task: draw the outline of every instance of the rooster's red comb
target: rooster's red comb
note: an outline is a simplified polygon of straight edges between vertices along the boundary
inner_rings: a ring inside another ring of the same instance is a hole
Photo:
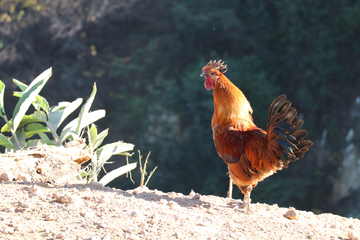
[[[213,60],[214,61],[210,60],[210,62],[204,67],[209,68],[213,68],[218,70],[222,73],[225,73],[227,70],[227,65],[223,63],[226,63],[220,59],[219,61]]]

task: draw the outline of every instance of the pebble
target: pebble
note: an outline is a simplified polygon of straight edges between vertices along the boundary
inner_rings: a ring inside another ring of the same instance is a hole
[[[103,196],[105,195],[101,196],[100,201],[100,203],[110,203],[109,197],[107,196]]]
[[[354,234],[351,230],[349,233],[348,231],[348,236],[349,240],[359,240],[359,239],[357,236],[356,238]]]
[[[57,217],[52,213],[51,213],[49,214],[45,217],[46,222],[47,221],[55,221],[59,218]]]
[[[5,172],[0,175],[0,180],[7,181],[13,181],[15,178],[13,174],[8,172]]]
[[[19,173],[18,175],[18,179],[19,181],[23,181],[25,183],[31,182],[31,176],[29,174]]]
[[[15,232],[15,228],[11,227],[6,227],[2,232],[2,233],[7,234],[13,234]]]
[[[57,199],[57,200],[59,203],[68,204],[72,203],[73,204],[77,207],[84,205],[84,201],[80,196],[72,195],[64,194],[66,195],[59,196]],[[55,196],[57,196],[56,194]]]
[[[298,216],[297,213],[296,213],[294,208],[289,208],[289,209],[285,214],[284,216],[289,219],[292,220],[298,220]]]
[[[15,210],[15,208],[13,207],[8,207],[3,210],[8,213],[16,211]]]

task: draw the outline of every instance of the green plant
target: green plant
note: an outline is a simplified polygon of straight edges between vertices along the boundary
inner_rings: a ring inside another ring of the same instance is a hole
[[[13,81],[22,90],[13,94],[20,98],[16,105],[12,119],[8,120],[4,106],[4,95],[5,87],[4,83],[0,80],[0,116],[5,120],[6,124],[1,128],[1,132],[10,132],[12,136],[8,137],[0,133],[0,145],[5,146],[7,150],[19,150],[28,147],[45,144],[62,146],[65,141],[71,141],[80,139],[86,131],[88,142],[87,148],[92,157],[91,162],[83,169],[82,176],[86,182],[97,181],[97,176],[104,165],[113,155],[123,155],[127,157],[132,155],[127,151],[133,151],[134,145],[120,141],[100,146],[108,133],[107,129],[98,134],[96,126],[92,123],[105,116],[105,110],[98,110],[91,112],[90,109],[97,91],[96,84],[94,84],[92,93],[89,98],[82,107],[77,118],[69,122],[62,130],[60,135],[57,134],[57,130],[66,118],[80,106],[83,100],[79,98],[72,102],[60,102],[58,105],[50,107],[47,100],[43,97],[38,95],[52,74],[50,67],[32,81],[29,86],[15,79]],[[136,163],[132,163],[114,170],[106,174],[99,182],[105,185],[117,177],[136,168]],[[25,115],[31,104],[35,110],[31,115]],[[52,134],[52,138],[49,138],[48,133]]]
[[[145,178],[145,175],[147,175],[146,168],[150,154],[152,152],[149,152],[145,160],[143,168],[141,161],[143,156],[141,154],[139,150],[139,161],[141,177],[140,184],[141,187],[146,186],[153,174],[157,168],[157,166],[151,171],[145,183],[144,185]]]

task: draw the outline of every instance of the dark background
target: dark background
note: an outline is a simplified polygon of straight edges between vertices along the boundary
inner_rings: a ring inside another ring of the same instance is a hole
[[[348,144],[358,144],[359,122],[359,106],[354,103],[360,88],[360,0],[328,1],[279,0],[267,1],[239,0],[221,1],[217,0],[137,0],[101,1],[71,0],[35,1],[5,0],[0,2],[0,78],[6,85],[5,101],[8,118],[17,101],[11,94],[17,88],[12,82],[12,78],[28,83],[44,70],[53,66],[53,75],[41,93],[53,105],[60,101],[72,101],[79,97],[87,98],[91,92],[93,83],[97,82],[98,90],[92,109],[104,109],[108,112],[105,118],[97,123],[99,130],[110,129],[106,142],[123,141],[133,143],[144,155],[152,151],[147,169],[159,166],[147,186],[152,189],[189,193],[191,189],[202,194],[226,196],[228,181],[226,166],[217,154],[213,142],[210,124],[213,108],[212,94],[203,87],[204,79],[199,77],[202,67],[211,59],[224,59],[228,67],[227,77],[244,92],[253,107],[255,123],[262,128],[266,128],[267,112],[271,102],[280,94],[286,94],[305,121],[305,126],[314,144],[309,153],[300,161],[290,164],[290,167],[266,179],[255,188],[252,194],[252,202],[276,203],[281,206],[293,206],[299,209],[321,212],[332,212],[349,216],[360,216],[360,188],[353,188],[344,196],[340,196],[335,186],[346,172],[343,164]],[[137,187],[140,179],[138,168],[133,172],[136,185],[122,176],[109,185],[124,189]],[[117,164],[108,165],[108,170],[125,164],[125,159],[113,157]],[[355,134],[348,142],[346,136],[351,127]],[[243,198],[238,189],[234,188],[234,198]],[[138,160],[137,153],[130,159],[133,163]],[[360,181],[356,176],[351,182]]]

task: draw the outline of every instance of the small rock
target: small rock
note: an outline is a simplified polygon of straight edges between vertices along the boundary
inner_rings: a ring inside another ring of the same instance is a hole
[[[348,234],[348,236],[349,240],[359,240],[359,239],[357,236],[356,238],[354,234],[351,230]]]
[[[189,194],[189,198],[191,198],[196,194],[192,189],[191,192]]]
[[[131,240],[138,240],[141,238],[138,236],[133,234],[129,234],[128,239]]]
[[[159,218],[158,213],[157,215],[156,213],[152,215],[150,220],[149,223],[153,225],[157,224],[159,222]]]
[[[176,198],[177,196],[175,192],[170,192],[166,194],[168,195],[167,196],[170,198]]]
[[[111,237],[109,233],[107,233],[103,238],[102,240],[111,240]]]
[[[25,183],[31,182],[31,176],[28,174],[23,173],[19,173],[18,175],[18,179],[19,181],[23,181]]]
[[[9,172],[5,172],[0,175],[0,180],[9,181],[13,181],[15,178],[13,174]]]
[[[38,186],[37,185],[33,185],[30,189],[30,192],[33,193],[37,192],[38,190]]]
[[[16,230],[12,227],[6,227],[2,232],[5,234],[13,234],[15,231]]]
[[[196,194],[190,199],[196,200],[200,200],[201,196],[200,194]]]
[[[295,213],[295,209],[291,208],[285,213],[285,214],[284,216],[289,219],[292,220],[298,220],[298,216],[296,212]]]
[[[23,226],[19,225],[15,225],[14,228],[16,231],[22,231],[24,229]]]
[[[30,207],[28,203],[24,201],[18,201],[18,206],[24,208],[29,208]]]
[[[169,201],[168,204],[170,207],[170,209],[174,209],[180,206],[179,205],[179,204],[173,201]]]
[[[65,237],[66,236],[62,233],[58,233],[57,236],[57,238],[64,239]]]
[[[132,229],[130,228],[121,229],[123,230],[123,231],[127,233],[131,233],[132,231]]]
[[[208,208],[206,212],[207,213],[211,214],[215,214],[215,210],[212,208]]]
[[[72,197],[66,194],[62,196],[59,196],[57,200],[59,203],[68,204],[72,202]]]
[[[98,223],[98,228],[106,228],[107,226],[107,224],[105,223]]]
[[[56,221],[58,219],[53,213],[49,213],[51,214],[48,214],[45,218],[46,221]]]
[[[105,196],[101,196],[100,201],[100,203],[110,203],[109,197]]]
[[[104,185],[98,182],[95,182],[93,181],[89,183],[88,182],[88,186],[91,188],[101,189],[105,186]]]
[[[3,210],[8,213],[16,211],[15,210],[15,208],[13,207],[8,207]]]
[[[31,198],[39,195],[37,192],[32,192],[30,193],[29,194],[30,199]]]
[[[136,211],[132,211],[134,212],[131,212],[130,216],[131,214],[131,217],[138,217],[139,216],[137,212]]]
[[[89,240],[101,240],[101,238],[99,236],[95,235],[91,237],[90,236]]]

